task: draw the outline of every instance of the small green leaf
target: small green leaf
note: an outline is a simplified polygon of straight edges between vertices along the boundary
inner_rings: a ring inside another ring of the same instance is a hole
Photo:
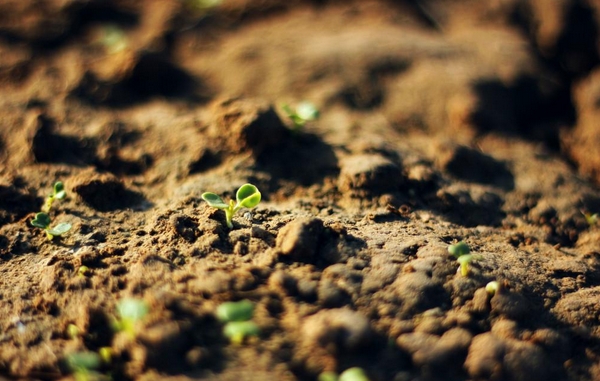
[[[207,192],[202,194],[202,199],[206,201],[210,206],[220,209],[226,209],[230,207],[216,194],[209,192]]]
[[[39,228],[45,229],[50,225],[51,221],[51,220],[48,214],[46,213],[40,212],[42,213],[37,213],[35,217],[31,222],[32,225]]]
[[[140,299],[127,298],[120,301],[117,306],[117,311],[119,315],[122,319],[127,319],[135,322],[140,320],[146,316],[149,312],[149,308],[146,302]]]
[[[66,192],[64,189],[64,184],[60,181],[59,181],[54,184],[54,192],[53,197],[57,199],[62,199],[66,196]]]
[[[100,368],[100,357],[97,353],[91,352],[78,352],[70,354],[66,357],[66,362],[71,371],[92,370]]]
[[[362,368],[354,367],[355,368],[350,368],[341,373],[339,380],[340,381],[369,381],[369,379],[366,374]]]
[[[246,321],[251,319],[253,315],[254,309],[254,303],[248,300],[244,300],[237,302],[227,302],[223,303],[217,308],[216,315],[218,319],[224,322],[239,321]]]
[[[297,116],[306,121],[311,121],[316,120],[319,116],[319,112],[317,108],[312,103],[308,102],[302,102],[297,106],[296,111]]]
[[[465,255],[470,253],[470,249],[468,245],[465,242],[462,241],[448,247],[448,252],[452,255],[458,257]]]
[[[248,208],[252,208],[256,206],[261,200],[261,194],[255,186],[251,184],[245,184],[239,188],[236,194],[236,198],[238,205],[244,207]]]
[[[328,371],[321,373],[318,377],[318,381],[338,381],[339,379],[338,375],[334,372]]]
[[[69,231],[72,227],[73,226],[69,223],[61,223],[52,228],[47,230],[48,233],[54,236],[59,236]]]
[[[462,265],[464,264],[468,264],[474,259],[475,259],[473,255],[469,254],[465,255],[463,255],[459,257],[458,256],[457,262]]]
[[[245,338],[251,336],[256,336],[260,335],[260,329],[254,322],[250,321],[237,321],[233,322],[230,322],[225,325],[223,330],[223,334],[230,339],[232,343],[238,344],[242,344]]]

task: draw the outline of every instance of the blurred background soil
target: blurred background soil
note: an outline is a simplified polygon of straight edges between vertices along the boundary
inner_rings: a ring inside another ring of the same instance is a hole
[[[1,0],[0,11],[0,380],[74,380],[65,364],[66,354],[110,347],[114,358],[99,371],[115,380],[316,380],[320,373],[361,366],[372,381],[483,380],[600,380],[600,230],[583,216],[600,212],[600,3],[595,0],[313,0]],[[230,345],[213,313],[220,302],[245,299],[256,302],[255,320],[262,330],[260,337],[242,345]],[[235,215],[233,231],[226,228],[223,214],[208,207],[199,196],[207,190],[229,198],[246,181],[258,185],[264,200],[252,213]],[[52,219],[74,225],[66,236],[51,242],[29,223],[58,179],[64,182],[69,198],[55,203]],[[118,299],[131,296],[144,299],[152,309],[135,339],[110,329]],[[321,116],[296,133],[280,105],[314,102]],[[446,247],[462,239],[480,256],[468,277],[461,277]],[[483,288],[492,279],[502,286],[492,298]],[[70,323],[83,332],[77,339],[66,334]]]

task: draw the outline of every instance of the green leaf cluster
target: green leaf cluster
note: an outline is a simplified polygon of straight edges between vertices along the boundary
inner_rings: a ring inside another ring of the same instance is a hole
[[[223,329],[224,336],[228,337],[233,344],[242,344],[246,337],[259,336],[261,331],[259,327],[251,320],[254,313],[254,303],[247,300],[243,300],[238,302],[227,302],[223,303],[217,308],[216,315],[219,320],[226,323]]]
[[[232,219],[234,214],[242,208],[246,208],[250,209],[253,208],[259,204],[261,200],[261,194],[257,188],[257,187],[251,184],[244,184],[236,191],[236,202],[230,200],[229,204],[225,203],[219,196],[214,193],[208,192],[204,193],[201,197],[211,206],[218,209],[223,209],[225,212],[227,225],[230,229],[233,228]]]
[[[281,107],[286,115],[292,122],[294,126],[294,131],[298,131],[302,129],[308,122],[313,121],[319,118],[320,114],[318,110],[314,104],[305,101],[300,103],[294,111],[288,104],[282,104]]]

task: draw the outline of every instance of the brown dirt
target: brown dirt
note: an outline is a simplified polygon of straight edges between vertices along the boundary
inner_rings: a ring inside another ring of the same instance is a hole
[[[361,366],[373,381],[451,380],[600,380],[600,229],[588,226],[581,212],[600,212],[600,128],[600,6],[593,0],[424,1],[230,0],[203,14],[179,0],[7,0],[0,3],[0,235],[0,379],[44,380],[73,379],[65,365],[66,353],[112,347],[113,360],[99,371],[115,380],[316,380],[319,373]],[[243,345],[229,344],[214,313],[220,302],[245,299],[256,302],[255,320],[262,330],[260,337]],[[264,201],[249,214],[236,214],[232,231],[226,228],[223,213],[207,206],[199,196],[209,190],[229,198],[246,181],[259,186]],[[51,242],[29,223],[56,180],[64,181],[69,197],[55,203],[51,218],[74,225],[68,235]],[[117,301],[127,295],[145,299],[152,309],[134,339],[110,329]],[[322,118],[293,133],[279,105],[309,100],[318,106]],[[448,244],[464,239],[480,257],[467,278],[457,274],[457,261],[447,253]],[[110,52],[95,42],[108,23],[120,27],[128,40],[125,49]],[[492,298],[483,289],[491,279],[502,283]],[[73,323],[84,333],[73,340],[65,331]]]

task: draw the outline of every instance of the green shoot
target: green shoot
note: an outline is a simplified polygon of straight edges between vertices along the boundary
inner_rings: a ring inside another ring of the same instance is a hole
[[[369,379],[363,369],[358,367],[354,367],[346,370],[340,374],[340,376],[339,381],[369,381]]]
[[[482,257],[479,255],[465,254],[467,255],[461,255],[457,260],[460,265],[458,270],[461,274],[462,276],[466,277],[469,275],[470,271],[470,264],[472,261],[481,259]]]
[[[80,329],[77,326],[73,324],[69,324],[67,327],[67,334],[69,338],[74,339],[78,338],[81,334],[81,333]]]
[[[112,348],[110,347],[101,347],[99,351],[99,355],[103,363],[108,364],[110,364],[112,361]]]
[[[126,49],[128,45],[127,37],[124,31],[119,26],[112,24],[108,24],[102,27],[101,34],[98,39],[98,43],[104,47],[107,53],[114,54],[122,51]]]
[[[324,372],[319,375],[317,380],[320,381],[338,381],[339,379],[339,377],[337,373],[329,371],[325,372]]]
[[[241,345],[244,341],[246,337],[256,336],[260,335],[260,329],[254,322],[250,321],[233,321],[227,323],[224,327],[223,334],[230,339],[233,344]]]
[[[78,272],[80,277],[84,277],[88,274],[89,274],[91,270],[87,266],[83,265],[79,268]]]
[[[91,381],[105,379],[107,379],[95,370],[100,369],[101,361],[100,356],[93,352],[79,352],[70,354],[66,358],[66,363],[77,381]]]
[[[302,129],[308,122],[313,121],[319,118],[319,112],[315,105],[309,102],[302,102],[297,106],[295,111],[287,104],[282,104],[281,107],[285,113],[287,117],[291,120],[294,125],[294,131],[298,131]]]
[[[31,221],[31,225],[45,230],[48,240],[52,240],[56,236],[60,236],[69,231],[73,226],[69,223],[61,223],[52,228],[50,228],[51,221],[50,216],[46,213],[41,212],[36,214],[35,218]]]
[[[224,322],[241,321],[246,321],[252,319],[254,311],[254,304],[247,300],[236,302],[227,302],[223,303],[217,308],[216,315],[218,319]]]
[[[597,224],[598,220],[598,213],[590,214],[592,213],[586,213],[582,211],[581,213],[582,213],[585,218],[588,225],[592,226]]]
[[[117,305],[117,312],[119,316],[119,319],[113,322],[113,328],[117,331],[122,331],[128,334],[132,338],[134,338],[136,334],[136,326],[149,312],[149,308],[146,302],[140,299],[127,298],[120,301]]]
[[[227,225],[230,229],[233,228],[232,218],[237,211],[244,207],[250,209],[255,207],[261,200],[261,194],[255,186],[251,184],[244,184],[237,190],[236,197],[237,204],[232,200],[227,204],[217,195],[213,193],[207,192],[201,196],[209,205],[218,209],[223,209],[225,212]]]
[[[461,241],[457,243],[449,246],[448,248],[448,252],[452,255],[458,258],[458,257],[469,254],[470,252],[470,248],[465,242]]]
[[[54,184],[53,189],[53,193],[48,196],[42,209],[44,212],[49,213],[51,209],[52,205],[52,204],[56,199],[61,200],[65,198],[66,196],[66,192],[64,188],[64,184],[60,181],[59,181]]]
[[[186,0],[186,3],[191,7],[199,11],[207,11],[211,9],[220,5],[223,1],[224,0]]]
[[[485,288],[486,291],[491,297],[495,295],[499,289],[499,282],[495,281],[492,281],[488,283]]]

